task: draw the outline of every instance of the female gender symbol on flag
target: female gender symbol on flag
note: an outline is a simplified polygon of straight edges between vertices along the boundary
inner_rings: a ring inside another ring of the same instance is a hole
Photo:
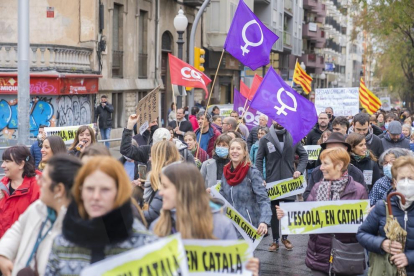
[[[242,0],[240,0],[224,45],[224,49],[228,51],[233,56],[239,60],[240,62],[254,70],[269,63],[269,56],[272,47],[279,37],[266,27],[256,16]]]

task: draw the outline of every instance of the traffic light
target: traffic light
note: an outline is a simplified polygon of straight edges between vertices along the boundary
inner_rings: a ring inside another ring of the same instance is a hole
[[[195,47],[194,50],[194,67],[198,70],[202,72],[204,72],[205,69],[203,65],[205,62],[204,56],[205,54],[205,50],[201,48]]]

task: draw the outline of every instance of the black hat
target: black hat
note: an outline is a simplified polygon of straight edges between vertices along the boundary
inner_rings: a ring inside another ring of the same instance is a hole
[[[345,142],[345,137],[342,133],[338,132],[333,132],[326,141],[326,142],[321,144],[321,148],[324,149],[326,149],[326,146],[327,144],[340,143],[346,146],[347,147],[347,151],[350,152],[351,150],[351,145]]]

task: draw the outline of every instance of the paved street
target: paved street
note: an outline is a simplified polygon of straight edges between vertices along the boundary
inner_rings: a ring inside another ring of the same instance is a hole
[[[271,233],[264,239],[255,251],[255,256],[259,258],[261,262],[261,275],[264,276],[276,275],[291,276],[309,275],[310,271],[305,264],[305,259],[308,237],[308,235],[298,235],[290,236],[289,239],[294,246],[293,251],[288,251],[282,246],[278,252],[268,252],[267,250],[272,241]]]

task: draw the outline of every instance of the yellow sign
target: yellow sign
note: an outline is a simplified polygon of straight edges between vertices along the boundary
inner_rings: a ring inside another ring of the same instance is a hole
[[[73,142],[77,131],[80,126],[69,126],[65,127],[45,127],[44,132],[45,130],[46,136],[60,136],[65,143],[66,144],[74,143]],[[93,130],[93,124],[88,124],[87,126],[91,127]]]
[[[308,155],[308,159],[309,161],[313,161],[318,160],[321,149],[321,146],[319,145],[307,145],[309,146],[304,146],[305,150],[306,150]]]
[[[273,200],[280,199],[295,195],[300,194],[304,192],[307,186],[306,179],[302,174],[300,177],[295,179],[291,178],[286,179],[269,183],[266,184],[266,188],[268,195],[268,196],[271,201]]]
[[[343,233],[356,233],[359,227],[363,222],[368,214],[370,207],[369,200],[342,200],[338,201],[326,201],[310,202],[280,203],[280,207],[284,212],[285,216],[281,220],[282,235],[301,234]]]

